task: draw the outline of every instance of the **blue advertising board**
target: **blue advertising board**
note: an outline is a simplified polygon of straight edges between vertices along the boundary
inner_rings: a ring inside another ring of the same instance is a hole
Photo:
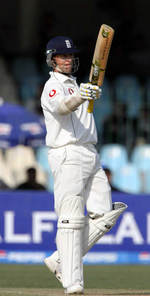
[[[56,248],[55,239],[57,223],[57,217],[54,211],[53,195],[48,192],[22,191],[6,192],[0,192],[0,262],[33,263],[42,263],[45,256],[50,255]],[[150,195],[138,195],[118,193],[112,193],[112,197],[113,201],[122,201],[128,204],[128,208],[118,220],[116,224],[111,231],[104,235],[88,253],[84,258],[85,264],[114,264],[118,263],[127,264],[127,263],[150,264]]]

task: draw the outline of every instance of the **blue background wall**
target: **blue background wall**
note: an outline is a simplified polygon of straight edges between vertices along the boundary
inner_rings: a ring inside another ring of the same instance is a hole
[[[44,257],[48,255],[56,249],[55,240],[57,222],[57,218],[54,210],[53,195],[47,192],[35,192],[29,191],[27,192],[16,191],[12,192],[0,192],[0,262],[37,263],[42,263]],[[112,196],[113,201],[122,201],[128,204],[128,208],[118,220],[113,229],[102,238],[99,241],[88,253],[84,258],[84,262],[88,264],[111,263],[139,263],[150,264],[150,195],[131,195],[119,193],[113,193]]]

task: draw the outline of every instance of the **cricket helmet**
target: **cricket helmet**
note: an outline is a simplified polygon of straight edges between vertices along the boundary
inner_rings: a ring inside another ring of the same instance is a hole
[[[64,36],[58,36],[53,38],[47,43],[46,50],[46,54],[47,54],[51,53],[52,55],[61,54],[65,54],[78,53],[79,51],[74,44],[72,39],[68,37]]]
[[[58,36],[53,38],[47,43],[46,50],[46,61],[49,67],[50,67],[53,69],[55,66],[55,62],[53,61],[53,57],[58,54],[74,54],[79,52],[79,49],[77,49],[73,42],[73,41],[70,37],[62,36]],[[79,64],[79,58],[77,57],[75,57],[71,60],[73,61],[72,72],[73,73],[74,73],[78,70]]]

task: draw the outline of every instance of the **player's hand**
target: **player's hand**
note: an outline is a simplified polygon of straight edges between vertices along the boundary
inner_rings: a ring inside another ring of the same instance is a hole
[[[90,83],[81,83],[80,86],[80,94],[83,99],[90,100],[95,100],[100,98],[101,94],[101,89],[96,85],[94,85]]]

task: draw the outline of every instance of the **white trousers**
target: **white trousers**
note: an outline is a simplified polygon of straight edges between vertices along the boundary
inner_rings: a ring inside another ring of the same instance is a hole
[[[99,156],[94,145],[90,144],[82,145],[71,144],[60,148],[56,148],[50,149],[48,154],[49,164],[53,174],[54,178],[54,188],[55,210],[59,218],[60,209],[63,199],[68,198],[74,196],[83,196],[84,204],[88,212],[96,214],[102,214],[111,211],[112,208],[111,191],[107,178],[100,164]]]

